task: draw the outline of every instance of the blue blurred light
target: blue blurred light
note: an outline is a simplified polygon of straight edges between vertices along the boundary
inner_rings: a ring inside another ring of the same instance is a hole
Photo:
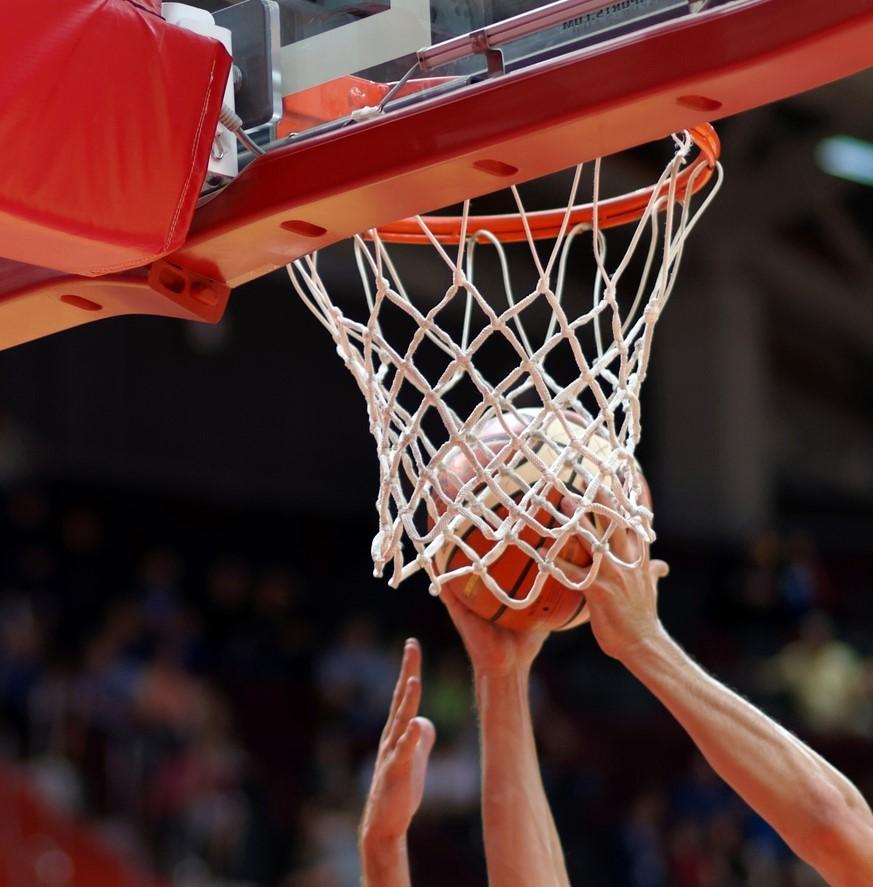
[[[873,143],[843,135],[837,135],[822,140],[816,148],[816,161],[821,169],[832,176],[873,187]]]

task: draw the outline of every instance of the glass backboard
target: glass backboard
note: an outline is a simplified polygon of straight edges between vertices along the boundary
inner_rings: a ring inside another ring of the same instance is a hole
[[[415,61],[418,51],[549,5],[532,0],[377,0],[373,2],[333,0],[317,3],[310,0],[278,0],[281,42],[281,74],[284,94],[288,95],[351,73],[378,82],[396,81],[406,73]],[[547,56],[576,49],[588,42],[691,12],[689,0],[616,0],[610,3],[594,2],[580,3],[578,13],[531,37],[511,42],[503,48],[507,69]],[[432,72],[441,76],[484,73],[487,65],[481,55],[454,61]]]
[[[453,88],[500,71],[504,73],[563,55],[595,43],[697,12],[715,4],[674,0],[583,0],[571,4],[544,4],[529,0],[332,0],[272,0],[280,41],[275,68],[284,102],[285,121],[277,129],[280,136],[303,130],[378,102],[386,93],[373,85],[392,84],[407,78],[397,98],[428,90]]]

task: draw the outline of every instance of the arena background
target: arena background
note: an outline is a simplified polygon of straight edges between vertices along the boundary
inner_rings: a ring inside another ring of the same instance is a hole
[[[418,635],[425,652],[425,710],[439,729],[428,791],[410,841],[415,887],[485,884],[479,821],[476,735],[466,660],[443,610],[416,579],[396,592],[372,578],[368,547],[375,528],[376,461],[361,397],[324,333],[278,272],[235,293],[227,317],[216,329],[142,317],[88,326],[0,354],[0,552],[0,726],[2,825],[0,884],[147,883],[343,887],[357,883],[356,823],[404,637]],[[659,327],[644,402],[644,440],[639,454],[655,493],[659,555],[673,565],[661,595],[664,622],[702,663],[809,741],[873,794],[873,189],[827,176],[815,163],[820,140],[839,133],[873,140],[868,74],[722,124],[727,184],[689,244],[678,288]],[[536,668],[533,700],[544,775],[574,883],[622,887],[773,887],[819,883],[701,762],[678,725],[582,630],[550,640]],[[84,879],[91,839],[121,858],[121,868]]]

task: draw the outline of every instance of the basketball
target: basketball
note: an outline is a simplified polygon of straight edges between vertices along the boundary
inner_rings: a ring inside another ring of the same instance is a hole
[[[585,623],[589,619],[584,594],[562,584],[552,576],[546,580],[537,599],[525,608],[514,609],[503,604],[494,596],[480,576],[474,573],[450,580],[444,585],[479,616],[502,627],[515,630],[567,630]],[[489,574],[512,598],[522,598],[529,593],[538,575],[538,564],[520,546],[510,545],[489,567]],[[511,440],[502,423],[514,431],[521,431],[539,411],[535,409],[528,409],[489,420],[478,432],[479,448],[473,451],[479,465],[487,465]],[[569,439],[564,424],[556,418],[547,425],[533,448],[546,464],[554,460]],[[447,495],[456,495],[459,481],[463,484],[475,474],[475,467],[464,453],[457,451],[447,457],[442,485]],[[449,539],[433,560],[438,573],[446,573],[470,564],[470,558],[458,544]],[[495,544],[469,521],[458,528],[457,534],[480,556],[487,554]],[[564,545],[560,557],[583,568],[591,563],[591,557],[579,541],[572,539]],[[548,548],[552,541],[538,534],[534,527],[526,526],[519,535],[521,540],[535,548]],[[527,484],[535,484],[540,472],[532,462],[524,459],[513,472]],[[583,481],[572,467],[566,466],[560,477],[568,486],[581,493]],[[500,517],[505,517],[507,508],[488,492],[482,502]],[[609,444],[603,437],[593,436],[587,445],[599,456],[607,455]],[[557,520],[542,507],[534,518],[544,526],[554,526]],[[515,495],[517,483],[508,474],[499,480],[503,489]],[[546,499],[557,508],[562,495],[555,486],[546,492]],[[575,414],[564,414],[570,421],[583,426],[585,421]],[[593,472],[598,469],[592,461],[584,466]],[[509,462],[514,451],[508,451],[504,461]]]

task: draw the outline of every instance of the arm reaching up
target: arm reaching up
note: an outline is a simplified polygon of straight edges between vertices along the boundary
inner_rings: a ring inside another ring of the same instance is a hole
[[[406,836],[411,821],[421,802],[428,758],[435,740],[435,730],[430,720],[417,716],[421,695],[421,651],[417,640],[409,639],[405,645],[401,668],[386,724],[381,737],[369,793],[360,827],[360,847],[364,887],[409,887],[410,881]]]
[[[873,883],[873,814],[858,790],[842,774],[800,740],[700,668],[664,630],[657,613],[657,581],[668,573],[666,563],[651,561],[635,535],[618,529],[610,540],[616,556],[630,563],[643,554],[641,566],[634,570],[620,569],[604,557],[595,583],[586,590],[593,634],[604,652],[620,661],[663,703],[686,730],[715,771],[782,836],[797,855],[813,866],[832,887],[862,887]],[[584,570],[562,561],[566,574],[583,576]],[[566,499],[561,506],[570,515],[574,506]]]
[[[482,767],[482,809],[486,857],[490,887],[569,887],[563,853],[542,783],[536,749],[528,696],[530,667],[548,635],[541,632],[515,632],[491,625],[468,609],[450,590],[444,590],[441,596],[463,640],[473,665],[476,698],[480,721]]]

